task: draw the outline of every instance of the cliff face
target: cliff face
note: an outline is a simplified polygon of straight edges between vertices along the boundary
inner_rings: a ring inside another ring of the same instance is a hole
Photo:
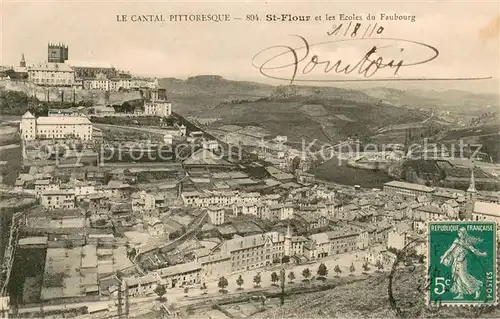
[[[59,88],[43,87],[34,85],[31,83],[24,81],[20,81],[0,80],[0,88],[6,91],[22,92],[23,93],[30,97],[36,97],[39,101],[60,102],[74,102],[78,104],[81,101],[87,101],[92,105],[106,105],[105,91],[95,90],[74,89],[69,87]],[[121,104],[127,101],[142,98],[139,92],[134,91],[132,92],[109,92],[109,104]]]

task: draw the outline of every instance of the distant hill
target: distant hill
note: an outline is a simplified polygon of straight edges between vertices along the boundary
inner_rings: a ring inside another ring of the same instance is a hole
[[[417,110],[402,109],[373,97],[359,90],[332,87],[292,86],[273,86],[252,82],[231,81],[218,76],[198,76],[182,80],[170,78],[159,80],[160,85],[166,88],[170,99],[174,102],[174,109],[180,114],[202,118],[217,118],[221,120],[211,123],[211,129],[226,124],[263,127],[273,135],[282,134],[295,141],[318,139],[325,142],[335,141],[353,135],[369,136],[373,131],[383,126],[396,123],[409,123],[425,120],[429,116]]]
[[[274,90],[274,86],[254,82],[244,81],[235,81],[229,80],[217,75],[199,75],[184,80],[173,78],[163,78],[159,80],[159,85],[162,87],[167,88],[169,93],[174,94],[206,94],[229,95],[252,95],[263,96],[268,94]]]
[[[444,109],[461,113],[480,113],[497,110],[499,109],[499,99],[498,95],[481,93],[480,94],[458,90],[447,90],[443,91],[415,89],[405,90],[379,87],[363,90],[363,92],[372,97],[377,98],[391,104],[403,107],[409,107],[413,108],[418,107],[427,108]]]
[[[232,81],[216,75],[200,75],[183,80],[174,78],[159,79],[160,86],[166,88],[170,99],[174,104],[174,110],[183,115],[203,119],[211,119],[210,128],[215,129],[226,124],[233,124],[241,126],[257,126],[266,129],[270,135],[284,134],[293,140],[299,141],[303,138],[310,140],[317,139],[325,142],[338,140],[353,135],[372,137],[372,142],[383,143],[399,143],[404,141],[404,127],[425,122],[424,128],[445,130],[453,124],[455,129],[457,119],[466,123],[485,114],[499,109],[498,95],[482,93],[478,94],[459,90],[424,90],[417,88],[408,89],[368,86],[352,88],[346,88],[322,86],[276,86],[246,81]],[[431,115],[432,110],[439,110],[441,114]],[[386,133],[373,136],[379,130]],[[447,117],[448,112],[453,113]]]
[[[316,139],[327,142],[335,142],[356,135],[363,138],[367,138],[380,127],[395,123],[400,123],[402,118],[407,123],[424,120],[427,116],[418,111],[411,111],[388,105],[378,105],[376,101],[366,99],[362,96],[350,98],[340,94],[336,97],[297,95],[293,96],[261,99],[257,101],[237,103],[222,103],[211,111],[222,118],[220,121],[212,123],[211,126],[227,124],[233,124],[243,126],[262,126],[275,135],[287,135],[290,140],[300,142],[303,138],[310,141]]]

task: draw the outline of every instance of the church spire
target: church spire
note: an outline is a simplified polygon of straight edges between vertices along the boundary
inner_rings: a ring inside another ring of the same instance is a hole
[[[467,190],[468,193],[476,193],[475,181],[474,174],[474,169],[475,167],[474,162],[472,159],[471,170],[471,175],[469,184],[469,188]]]
[[[285,238],[288,238],[286,239],[290,238],[290,240],[292,236],[291,234],[290,225],[288,224],[287,228],[287,232]]]
[[[20,67],[25,67],[26,65],[26,63],[24,53],[22,53],[22,55],[20,63]]]

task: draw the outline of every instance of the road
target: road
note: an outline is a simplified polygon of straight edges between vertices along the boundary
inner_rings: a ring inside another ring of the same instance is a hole
[[[146,127],[123,126],[121,125],[103,124],[99,123],[93,123],[94,126],[101,129],[117,129],[131,131],[129,130],[159,135],[159,136],[163,138],[163,136],[168,132],[166,131],[161,129],[157,129]]]
[[[99,301],[90,301],[74,303],[65,304],[47,305],[42,305],[34,307],[24,307],[18,308],[17,314],[21,314],[34,313],[43,311],[45,312],[61,310],[65,310],[76,309],[84,307],[94,308],[99,307],[113,306],[117,300],[111,299],[106,298]],[[133,304],[153,302],[156,300],[157,296],[148,296],[146,297],[133,297],[129,298],[129,302],[131,305]]]
[[[374,135],[382,133],[396,129],[404,129],[408,128],[421,127],[421,125],[426,123],[433,118],[435,114],[435,110],[432,110],[432,112],[430,116],[422,121],[418,122],[402,124],[394,124],[386,125],[380,128],[376,131],[375,130]],[[400,122],[404,117],[399,120]]]
[[[13,124],[18,124],[22,121],[18,120],[9,120],[1,118],[0,117],[0,122],[4,123]]]
[[[191,308],[197,314],[207,309],[213,309],[213,305],[217,304],[224,307],[237,304],[246,303],[250,301],[260,304],[262,300],[261,296],[265,297],[265,304],[274,303],[279,304],[279,301],[281,289],[278,285],[262,288],[245,288],[236,292],[230,292],[226,294],[214,293],[204,295],[196,292],[199,295],[184,296],[183,300],[177,300],[176,304],[182,308],[187,307]],[[385,277],[389,271],[370,271],[359,275],[343,277],[344,276],[335,276],[331,275],[327,277],[325,281],[321,280],[311,280],[307,282],[303,282],[298,279],[291,282],[287,279],[285,286],[285,303],[290,302],[290,296],[295,295],[301,295],[335,288],[340,285],[350,284],[354,282],[366,280],[369,278],[378,278]]]
[[[275,271],[278,275],[283,266],[287,275],[292,271],[295,276],[294,282],[299,283],[305,278],[302,275],[303,270],[308,268],[311,274],[310,278],[314,278],[317,274],[318,267],[322,262],[327,267],[329,278],[338,275],[339,277],[356,276],[361,276],[363,272],[372,273],[377,271],[375,266],[370,266],[370,270],[366,271],[362,268],[366,251],[355,251],[327,257],[311,262],[297,265],[293,264],[287,264],[283,265],[277,264],[262,268],[231,274],[222,274],[228,281],[228,285],[227,289],[229,293],[237,293],[255,289],[253,281],[254,276],[258,273],[261,275],[261,280],[260,287],[254,291],[276,291],[276,287],[272,286],[271,275]],[[172,288],[168,290],[168,299],[181,303],[188,303],[190,297],[196,297],[205,298],[201,290],[197,287],[190,290],[188,294],[189,298],[185,298],[184,288]],[[205,281],[207,288],[208,296],[220,296],[218,284],[218,278]],[[238,290],[236,282],[240,274],[243,280],[242,291]],[[341,273],[337,274],[333,271],[338,264]],[[351,265],[354,265],[355,270],[351,273],[349,269]],[[287,282],[289,281],[287,276]]]

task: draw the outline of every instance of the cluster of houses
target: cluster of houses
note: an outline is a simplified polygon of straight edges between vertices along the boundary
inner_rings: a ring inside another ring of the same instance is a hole
[[[6,67],[2,67],[0,71],[0,78],[5,78],[13,80],[27,80],[36,85],[54,87],[72,87],[81,89],[109,91],[114,91],[131,90],[143,88],[158,88],[158,80],[150,78],[132,76],[129,72],[119,70],[110,63],[101,61],[81,61],[69,59],[69,47],[63,44],[51,44],[49,43],[47,47],[47,60],[42,62],[37,63],[27,64],[24,53],[22,55],[18,66]]]
[[[415,184],[394,181],[385,184],[382,190],[366,190],[317,182],[303,183],[276,168],[270,166],[265,168],[272,178],[265,177],[267,182],[259,184],[242,171],[210,172],[209,178],[186,171],[183,178],[180,169],[172,169],[173,179],[162,179],[153,186],[132,183],[135,170],[113,176],[109,181],[100,169],[71,170],[69,179],[61,178],[47,167],[35,169],[29,174],[21,174],[18,189],[33,193],[48,217],[54,211],[80,209],[79,224],[87,232],[81,236],[103,239],[121,233],[134,253],[127,252],[128,260],[139,263],[132,256],[155,250],[194,227],[201,233],[201,238],[216,238],[213,245],[198,244],[191,247],[178,248],[172,255],[189,253],[190,257],[167,260],[173,256],[162,256],[161,252],[148,254],[148,262],[156,267],[143,267],[144,271],[134,271],[121,278],[110,276],[105,278],[108,282],[100,292],[113,295],[126,286],[130,295],[150,294],[158,284],[174,287],[193,285],[228,274],[254,270],[276,263],[302,263],[359,251],[368,263],[388,265],[396,257],[392,251],[402,249],[413,242],[416,255],[424,255],[426,222],[430,220],[467,218],[500,222],[500,205],[497,196],[486,197],[476,191],[473,173],[467,192],[450,189],[437,189]],[[69,221],[63,220],[30,222],[48,228],[65,228]],[[207,163],[191,163],[188,158],[183,166],[202,167],[204,173]],[[25,189],[27,179],[25,175],[30,175],[30,189]],[[238,226],[246,222],[248,232]],[[201,152],[211,151],[209,146],[201,148]],[[231,226],[235,231],[226,232]],[[290,184],[294,187],[283,187]]]

